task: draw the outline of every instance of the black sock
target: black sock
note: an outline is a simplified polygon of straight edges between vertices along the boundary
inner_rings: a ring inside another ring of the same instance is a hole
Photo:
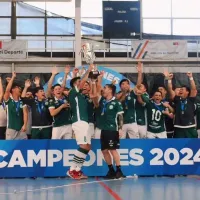
[[[116,166],[117,171],[121,171],[121,166],[119,165],[120,166]]]
[[[113,165],[111,164],[112,165],[108,165],[108,167],[110,171],[114,171]]]

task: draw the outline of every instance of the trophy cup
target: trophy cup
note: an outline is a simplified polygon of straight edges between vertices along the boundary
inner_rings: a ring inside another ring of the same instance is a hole
[[[93,70],[90,72],[89,77],[89,78],[93,79],[97,79],[97,78],[100,74],[100,73],[97,69],[97,67],[93,64],[96,58],[95,54],[92,48],[91,48],[89,43],[85,43],[82,47],[83,57],[85,60],[87,64],[92,65],[93,65]]]

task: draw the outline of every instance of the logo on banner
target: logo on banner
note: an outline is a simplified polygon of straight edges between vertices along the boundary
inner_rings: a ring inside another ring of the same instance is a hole
[[[117,92],[120,91],[119,82],[123,79],[127,79],[126,77],[119,73],[113,70],[106,67],[98,66],[98,70],[100,71],[104,71],[104,75],[102,81],[102,85],[111,84],[113,80],[114,81],[116,82],[116,88]],[[62,73],[57,74],[55,78],[54,79],[53,85],[58,84],[62,84],[64,76],[64,72],[60,72]],[[67,78],[67,80],[66,87],[70,88],[70,82],[73,76],[73,74],[72,69]],[[83,71],[82,75],[82,77],[88,68],[88,66],[83,66],[85,67],[78,67],[79,71],[79,72]],[[132,89],[135,85],[131,82],[130,83]],[[47,88],[47,82],[44,87],[45,91]]]
[[[21,59],[26,58],[26,41],[20,40],[14,40],[10,41],[0,41],[0,58],[5,59]]]

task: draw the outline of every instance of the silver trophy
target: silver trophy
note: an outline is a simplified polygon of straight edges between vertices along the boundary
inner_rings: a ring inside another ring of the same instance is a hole
[[[81,50],[83,54],[83,57],[87,64],[92,65],[93,65],[93,70],[90,72],[89,77],[89,78],[93,79],[97,79],[97,78],[100,74],[100,72],[98,71],[96,66],[94,65],[93,64],[96,58],[95,54],[89,43],[85,43],[82,47],[82,50]]]

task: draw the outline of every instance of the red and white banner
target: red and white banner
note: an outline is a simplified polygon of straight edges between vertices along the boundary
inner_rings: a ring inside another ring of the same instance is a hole
[[[0,59],[22,59],[26,58],[26,41],[20,40],[5,41],[7,40],[3,41],[0,41]]]
[[[132,41],[132,58],[137,59],[161,59],[165,60],[172,59],[183,59],[188,58],[188,52],[187,45],[187,41],[181,40],[139,40],[137,41]]]

